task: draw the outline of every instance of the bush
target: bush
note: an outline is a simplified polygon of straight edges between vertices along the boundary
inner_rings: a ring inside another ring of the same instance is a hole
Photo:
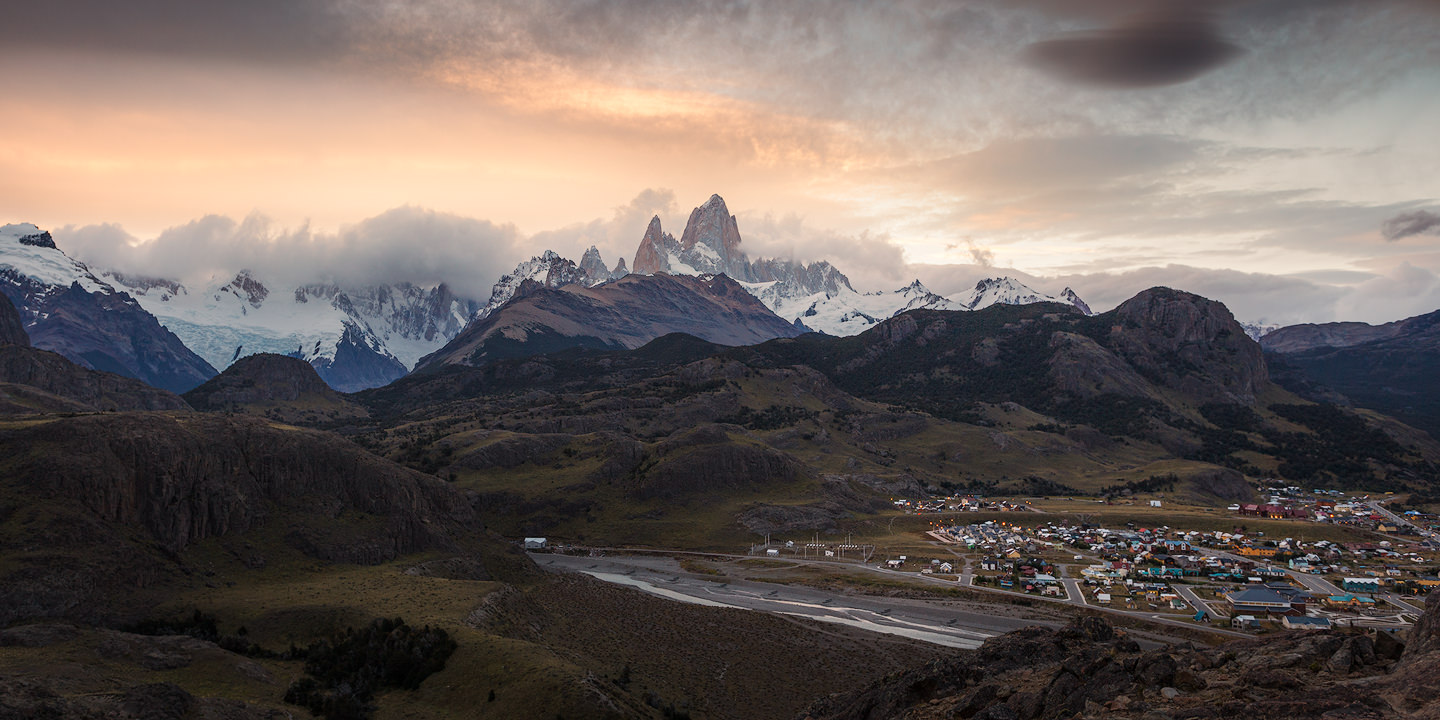
[[[368,717],[375,692],[387,688],[416,689],[430,675],[442,669],[457,645],[443,629],[426,626],[416,631],[399,618],[391,620],[379,619],[358,631],[349,628],[338,636],[312,644],[306,651],[305,677],[292,683],[284,697],[285,702],[306,707],[315,715],[332,720],[345,720]]]

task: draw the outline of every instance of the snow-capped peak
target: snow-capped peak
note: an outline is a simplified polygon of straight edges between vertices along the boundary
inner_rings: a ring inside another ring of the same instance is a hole
[[[1085,303],[1068,286],[1059,297],[1049,295],[1038,292],[1013,277],[1003,276],[980,280],[973,289],[950,299],[969,310],[977,310],[997,304],[1020,305],[1042,302],[1052,302],[1071,305],[1087,315],[1093,314]]]
[[[50,234],[29,223],[0,225],[0,275],[14,285],[31,285],[34,292],[43,292],[43,288],[67,288],[77,283],[87,292],[113,293],[113,287],[97,278],[84,264],[73,259],[57,248]]]
[[[1095,314],[1091,309],[1078,295],[1073,289],[1067,286],[1062,292],[1059,297],[1061,301],[1066,302],[1074,306],[1086,316],[1090,316]]]
[[[547,251],[517,265],[514,271],[501,277],[493,287],[490,299],[475,316],[476,320],[483,319],[514,298],[523,283],[528,279],[545,287],[556,288],[570,284],[586,282],[587,274],[575,262],[564,258],[553,251]]]

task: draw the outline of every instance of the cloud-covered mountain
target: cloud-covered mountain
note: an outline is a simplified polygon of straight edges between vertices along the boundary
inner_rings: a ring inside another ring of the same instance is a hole
[[[461,331],[480,306],[476,301],[457,296],[444,284],[427,288],[405,283],[348,288],[322,283],[275,288],[247,270],[230,277],[193,290],[178,282],[111,273],[105,277],[130,293],[176,335],[215,367],[224,368],[243,357],[263,352],[287,355],[308,361],[331,387],[347,392],[384,385],[406,374],[421,357],[439,348]]]
[[[16,306],[30,340],[35,348],[52,351],[87,369],[108,371],[174,392],[186,391],[216,374],[216,368],[196,354],[123,289],[96,276],[87,266],[70,258],[55,245],[52,235],[29,223],[0,226],[0,290]]]

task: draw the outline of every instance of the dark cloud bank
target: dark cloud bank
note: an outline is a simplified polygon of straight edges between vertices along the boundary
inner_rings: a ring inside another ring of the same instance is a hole
[[[1381,228],[1382,234],[1387,240],[1393,241],[1408,237],[1424,234],[1440,235],[1440,214],[1426,210],[1416,210],[1395,216],[1384,221]]]
[[[1036,43],[1027,48],[1026,55],[1032,65],[1060,79],[1083,84],[1119,88],[1140,88],[1183,83],[1219,67],[1238,56],[1243,50],[1222,37],[1212,12],[1178,4],[1167,4],[1141,14],[1133,16],[1108,29],[1077,33]]]

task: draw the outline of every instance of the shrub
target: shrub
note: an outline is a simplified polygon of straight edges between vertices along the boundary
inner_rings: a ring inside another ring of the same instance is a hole
[[[314,643],[306,651],[305,677],[293,682],[284,696],[285,702],[306,707],[315,715],[332,720],[345,720],[368,717],[375,692],[387,688],[416,689],[430,675],[442,669],[457,645],[443,629],[426,626],[418,631],[397,618],[376,620],[359,631],[348,628],[336,637]]]

